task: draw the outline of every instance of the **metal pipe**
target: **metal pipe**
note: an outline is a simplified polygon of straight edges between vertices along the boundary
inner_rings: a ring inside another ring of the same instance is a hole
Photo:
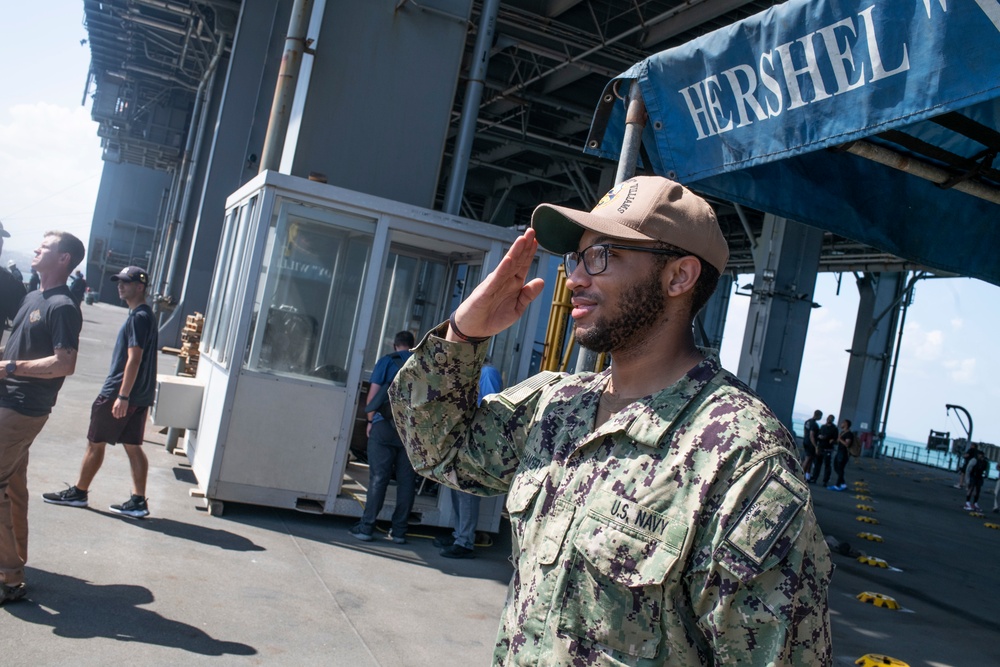
[[[920,275],[915,275],[909,281],[904,293],[908,297],[902,301],[902,310],[898,327],[891,371],[884,406],[882,413],[881,426],[877,435],[879,442],[875,452],[876,457],[885,436],[897,369],[898,365],[904,331],[906,317],[912,294],[916,281],[920,279]]]
[[[757,249],[758,241],[752,231],[749,221],[743,208],[739,203],[733,203],[734,208],[740,220],[746,234],[750,242],[752,251]]]
[[[648,117],[638,80],[633,80],[630,87],[622,148],[615,177],[614,184],[617,185],[632,177],[635,173],[642,140],[642,136]],[[581,348],[576,365],[575,372],[579,373],[596,370],[598,359],[597,353]]]
[[[313,0],[295,0],[293,6],[275,91],[260,162],[259,173],[279,168],[289,122],[290,112],[303,55],[306,50],[306,41]]]
[[[463,111],[450,175],[445,194],[444,211],[450,214],[458,213],[464,189],[473,142],[485,78],[500,0],[484,0],[463,107]]]
[[[848,152],[892,168],[897,169],[939,185],[947,182],[952,179],[954,175],[942,169],[921,161],[863,140],[859,140],[845,144],[839,148]],[[954,184],[951,188],[993,203],[1000,204],[1000,190],[975,181],[961,181]]]
[[[194,176],[199,158],[205,133],[208,112],[211,107],[210,102],[215,83],[217,66],[225,49],[226,40],[224,36],[220,36],[214,56],[207,69],[203,78],[204,89],[202,95],[204,100],[201,106],[201,117],[197,121],[197,132],[186,175],[183,196],[179,212],[176,218],[176,229],[172,247],[169,267],[166,278],[165,289],[168,295],[172,292],[176,279],[180,250],[183,241],[186,219],[190,205]]]

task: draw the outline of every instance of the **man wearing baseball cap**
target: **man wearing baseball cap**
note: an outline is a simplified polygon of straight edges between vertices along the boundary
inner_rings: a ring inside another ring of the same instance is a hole
[[[140,267],[128,266],[110,278],[117,283],[119,296],[130,307],[127,319],[119,331],[108,376],[92,407],[91,420],[87,436],[88,442],[77,483],[65,490],[42,494],[46,503],[87,508],[90,486],[103,462],[106,444],[122,443],[129,460],[133,485],[131,497],[123,503],[109,506],[112,512],[135,518],[143,518],[149,514],[145,491],[148,467],[147,457],[142,449],[147,412],[154,400],[157,370],[157,329],[155,317],[146,300],[146,291],[149,281],[148,273]]]
[[[400,434],[417,471],[454,488],[482,495],[505,493],[513,532],[514,573],[495,651],[493,664],[655,665],[830,665],[831,651],[827,598],[831,564],[789,433],[761,400],[694,342],[691,321],[712,293],[728,259],[728,248],[710,204],[679,184],[661,177],[637,176],[613,188],[590,213],[544,203],[533,212],[532,227],[516,240],[501,262],[445,322],[424,337],[390,389]],[[602,372],[573,375],[544,372],[476,404],[476,381],[491,338],[516,322],[543,287],[541,279],[525,281],[538,245],[564,257],[576,340],[591,351],[611,353],[612,365]]]

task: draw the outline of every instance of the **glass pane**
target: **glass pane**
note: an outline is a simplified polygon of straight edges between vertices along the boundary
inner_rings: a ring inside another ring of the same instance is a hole
[[[286,202],[280,209],[269,232],[268,248],[254,307],[252,332],[246,363],[247,369],[277,374],[298,376],[345,385],[361,303],[361,295],[370,260],[375,222],[339,212],[308,208]]]
[[[224,261],[220,261],[219,265],[226,274],[226,278],[220,293],[216,298],[220,303],[218,318],[219,322],[216,336],[213,342],[218,360],[223,366],[228,367],[228,362],[233,355],[231,333],[235,334],[234,318],[238,318],[240,313],[236,306],[242,302],[249,269],[247,262],[251,240],[249,230],[252,222],[256,201],[256,196],[240,208],[238,220],[231,236],[233,241]]]
[[[379,296],[374,312],[376,317],[365,352],[364,370],[369,374],[378,358],[392,351],[395,334],[405,330],[412,332],[417,341],[430,327],[445,319],[445,281],[448,266],[442,261],[419,256],[410,251],[395,247],[390,250],[381,281]]]
[[[206,311],[205,329],[202,341],[202,353],[217,359],[218,344],[216,339],[219,326],[219,312],[221,304],[221,295],[225,294],[228,273],[226,269],[229,263],[235,238],[235,223],[239,210],[234,208],[227,214],[225,224],[224,233],[216,263],[215,273]]]

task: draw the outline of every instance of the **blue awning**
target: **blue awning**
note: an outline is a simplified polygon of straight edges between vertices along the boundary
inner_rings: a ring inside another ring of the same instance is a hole
[[[655,172],[678,180],[703,193],[822,228],[927,266],[1000,284],[1000,172],[994,167],[1000,136],[1000,0],[790,0],[767,11],[641,61],[609,83],[595,116],[587,151],[616,160],[620,152],[625,122],[624,98],[631,80],[638,80],[649,118],[643,137],[644,157]],[[939,171],[951,180],[947,185],[978,189],[985,197],[970,195],[843,150],[853,142],[859,148],[889,149],[886,154]]]

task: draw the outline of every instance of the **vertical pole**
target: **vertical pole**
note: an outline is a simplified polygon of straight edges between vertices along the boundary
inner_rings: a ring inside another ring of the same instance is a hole
[[[176,218],[176,228],[164,285],[164,293],[170,297],[174,289],[179,262],[180,250],[183,240],[187,217],[191,200],[195,174],[197,169],[211,105],[211,98],[214,88],[216,69],[225,50],[226,36],[219,33],[216,51],[203,77],[204,88],[201,92],[202,101],[200,119],[192,118],[192,122],[197,123],[197,133],[185,177],[184,192]]]
[[[278,170],[281,160],[281,156],[288,128],[291,107],[296,88],[296,84],[302,60],[302,56],[306,49],[306,39],[312,8],[313,0],[295,0],[287,34],[285,48],[282,58],[259,167],[259,173],[269,170]]]
[[[630,87],[626,115],[625,128],[622,148],[616,172],[614,184],[618,185],[635,174],[643,133],[648,117],[638,80],[633,80]],[[598,353],[581,348],[578,355],[575,370],[576,374],[595,370],[598,358]]]
[[[482,93],[484,86],[486,71],[493,39],[500,0],[484,0],[468,83],[465,94],[459,132],[456,141],[451,171],[445,194],[444,211],[457,216],[460,210]]]

